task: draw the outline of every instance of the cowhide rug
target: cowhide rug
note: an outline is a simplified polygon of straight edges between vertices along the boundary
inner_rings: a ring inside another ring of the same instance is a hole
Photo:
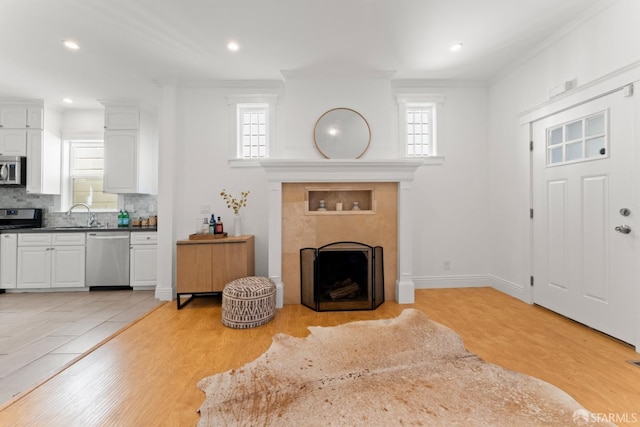
[[[356,425],[377,426],[408,425],[441,426],[549,426],[598,425],[586,410],[565,392],[546,382],[487,363],[465,349],[460,337],[447,327],[429,320],[422,312],[407,308],[395,319],[353,322],[333,327],[309,327],[311,334],[304,339],[281,334],[274,336],[272,345],[262,356],[238,369],[204,378],[197,385],[207,396],[199,410],[201,414],[200,426],[352,426]]]

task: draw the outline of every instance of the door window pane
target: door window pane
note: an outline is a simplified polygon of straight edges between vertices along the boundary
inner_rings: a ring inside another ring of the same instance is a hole
[[[566,161],[573,161],[581,159],[583,157],[582,150],[582,142],[580,141],[581,142],[572,143],[567,145],[566,148]]]
[[[554,145],[561,144],[563,141],[563,127],[559,127],[549,131],[549,138],[548,145]]]
[[[604,112],[595,116],[589,117],[591,118],[586,119],[586,136],[590,136],[602,134],[604,133],[605,117]]]
[[[588,139],[586,142],[586,157],[589,158],[593,157],[600,156],[600,150],[605,148],[605,137],[598,137],[596,138]]]
[[[554,164],[561,163],[563,160],[563,147],[556,147],[549,150],[549,162],[550,164]]]
[[[566,136],[567,141],[571,141],[576,140],[582,138],[582,120],[579,121],[571,123],[566,126],[567,132],[567,138]]]

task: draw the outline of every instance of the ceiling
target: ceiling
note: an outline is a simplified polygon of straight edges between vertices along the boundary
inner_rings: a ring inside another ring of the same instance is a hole
[[[282,80],[284,74],[318,77],[350,77],[382,72],[390,73],[394,79],[420,79],[491,80],[590,9],[602,7],[608,0],[248,0],[0,0],[0,97],[44,99],[46,103],[64,108],[101,108],[98,99],[137,99],[151,104],[158,101],[158,81],[265,80]],[[80,51],[70,52],[61,45],[64,39],[74,39],[81,47]],[[230,52],[225,45],[232,39],[240,44],[239,52]],[[451,52],[448,48],[455,43],[463,43],[461,51]],[[63,97],[73,98],[73,105],[62,104]]]

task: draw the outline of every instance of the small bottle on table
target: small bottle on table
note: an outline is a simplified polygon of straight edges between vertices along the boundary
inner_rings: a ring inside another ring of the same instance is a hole
[[[217,221],[215,224],[215,234],[223,234],[223,224],[220,217],[218,215],[217,220]]]

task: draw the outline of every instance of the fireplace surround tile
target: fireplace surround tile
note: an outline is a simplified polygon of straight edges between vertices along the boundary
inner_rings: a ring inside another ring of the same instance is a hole
[[[349,183],[282,183],[282,279],[287,285],[284,290],[284,304],[300,304],[300,271],[299,250],[306,247],[319,247],[337,241],[353,241],[362,242],[372,246],[380,246],[384,248],[385,258],[385,300],[395,300],[395,284],[397,276],[398,225],[398,182]],[[305,215],[306,202],[305,197],[308,189],[314,187],[323,188],[353,188],[374,189],[376,196],[376,212],[371,215],[335,215],[319,216]]]

